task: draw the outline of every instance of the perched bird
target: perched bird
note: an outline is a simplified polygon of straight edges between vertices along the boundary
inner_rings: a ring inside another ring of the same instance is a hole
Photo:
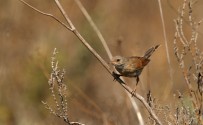
[[[160,45],[155,45],[157,46],[152,47],[148,50],[145,53],[143,57],[134,56],[130,57],[126,57],[118,56],[113,57],[111,61],[110,62],[120,74],[116,74],[115,72],[115,76],[118,77],[122,76],[129,77],[136,77],[136,82],[137,80],[136,87],[139,81],[139,76],[141,73],[143,69],[150,61],[150,57],[153,53]]]

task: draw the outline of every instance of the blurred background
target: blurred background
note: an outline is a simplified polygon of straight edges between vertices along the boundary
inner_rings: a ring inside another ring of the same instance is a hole
[[[59,67],[66,69],[65,82],[67,86],[68,100],[68,113],[71,121],[77,121],[89,125],[134,125],[138,123],[135,111],[134,111],[125,91],[120,85],[113,81],[112,77],[102,66],[97,60],[81,43],[73,34],[51,18],[42,15],[34,11],[17,0],[0,0],[0,125],[50,125],[65,124],[62,119],[56,117],[49,113],[41,102],[43,100],[54,106],[51,100],[51,96],[48,84],[48,81],[51,70],[51,56],[55,47],[59,51],[57,58],[59,61]],[[146,98],[147,90],[151,90],[154,97],[158,99],[160,104],[173,104],[174,98],[173,96],[177,89],[184,93],[186,87],[183,77],[173,52],[173,42],[175,30],[174,20],[178,15],[177,9],[182,5],[183,0],[163,0],[162,4],[171,61],[173,77],[173,81],[171,81],[169,73],[169,67],[167,62],[165,46],[159,8],[157,0],[152,0],[148,1],[144,0],[80,0],[91,16],[103,35],[113,55],[131,56],[133,55],[142,56],[147,49],[154,45],[161,44],[161,46],[153,55],[150,63],[144,70],[141,76],[141,83],[138,84],[137,92]],[[109,59],[100,41],[76,4],[73,0],[61,0],[61,3],[74,24],[80,33],[99,54],[108,62]],[[52,14],[64,21],[64,20],[53,0],[26,0],[27,2],[41,10]],[[203,5],[203,1],[199,0],[194,6],[194,17],[198,20],[202,18]],[[147,119],[148,113],[140,102],[136,100],[143,116]],[[199,26],[199,41],[203,40],[203,26]],[[127,79],[126,80],[129,86],[134,87],[135,83],[135,79]],[[186,28],[186,34],[191,33]],[[202,42],[197,44],[202,47]]]

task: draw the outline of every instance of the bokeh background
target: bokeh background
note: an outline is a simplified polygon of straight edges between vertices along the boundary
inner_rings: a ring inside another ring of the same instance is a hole
[[[44,107],[41,101],[48,101],[51,106],[52,104],[48,83],[49,75],[51,71],[51,59],[52,53],[55,47],[59,52],[57,56],[60,68],[66,69],[65,81],[67,86],[69,115],[71,121],[77,121],[89,125],[133,125],[138,123],[136,115],[129,100],[124,89],[120,85],[113,81],[112,77],[102,66],[96,59],[81,43],[73,34],[51,18],[42,15],[34,11],[17,0],[0,0],[0,125],[50,125],[65,124],[62,120],[52,115]],[[145,68],[141,76],[141,83],[139,84],[137,92],[145,97],[150,88],[154,97],[158,99],[160,104],[164,105],[169,103],[173,105],[174,95],[177,89],[183,92],[187,89],[173,51],[173,43],[175,28],[173,20],[179,15],[177,10],[182,4],[183,0],[163,0],[162,4],[171,61],[173,77],[173,81],[170,79],[162,27],[158,3],[157,0],[93,0],[82,0],[82,2],[100,30],[106,40],[111,52],[115,55],[131,56],[133,55],[142,56],[147,49],[154,45],[160,44],[162,45],[153,55],[149,66]],[[100,55],[107,61],[110,61],[101,43],[75,2],[72,0],[61,0],[61,3],[74,24],[81,34]],[[27,2],[45,12],[51,13],[64,21],[64,20],[53,0],[27,0]],[[203,5],[203,1],[199,0],[194,6],[194,17],[198,20],[202,18]],[[147,119],[148,113],[140,102],[136,100],[143,116]],[[201,49],[202,43],[203,26],[199,27],[199,44]],[[126,79],[129,86],[133,87],[135,84],[135,79]],[[186,24],[186,33],[190,33]]]

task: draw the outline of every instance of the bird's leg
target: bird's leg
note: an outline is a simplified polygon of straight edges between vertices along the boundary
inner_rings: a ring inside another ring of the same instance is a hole
[[[112,74],[114,78],[113,82],[114,81],[116,80],[121,76],[123,75],[118,74],[114,72]]]
[[[115,73],[114,71],[112,74],[112,75],[114,78],[113,82],[114,80],[115,82],[115,80],[121,84],[125,84],[125,82],[120,79],[120,76],[124,76],[123,75]]]
[[[137,81],[136,85],[137,87],[139,80],[139,76],[136,77],[136,83]]]
[[[132,92],[131,93],[132,97],[135,95],[137,86],[139,81],[139,76],[137,76],[136,79],[136,85]]]

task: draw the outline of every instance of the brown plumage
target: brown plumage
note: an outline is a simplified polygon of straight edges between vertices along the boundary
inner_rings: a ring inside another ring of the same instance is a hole
[[[119,76],[132,77],[136,77],[137,79],[137,84],[139,81],[139,76],[141,73],[143,69],[150,61],[150,57],[153,53],[159,46],[160,45],[155,45],[157,46],[152,47],[148,50],[145,53],[143,57],[134,56],[130,57],[126,57],[116,56],[112,58],[111,63],[111,64],[115,66],[116,70],[121,74],[117,74],[118,76],[119,78]]]

